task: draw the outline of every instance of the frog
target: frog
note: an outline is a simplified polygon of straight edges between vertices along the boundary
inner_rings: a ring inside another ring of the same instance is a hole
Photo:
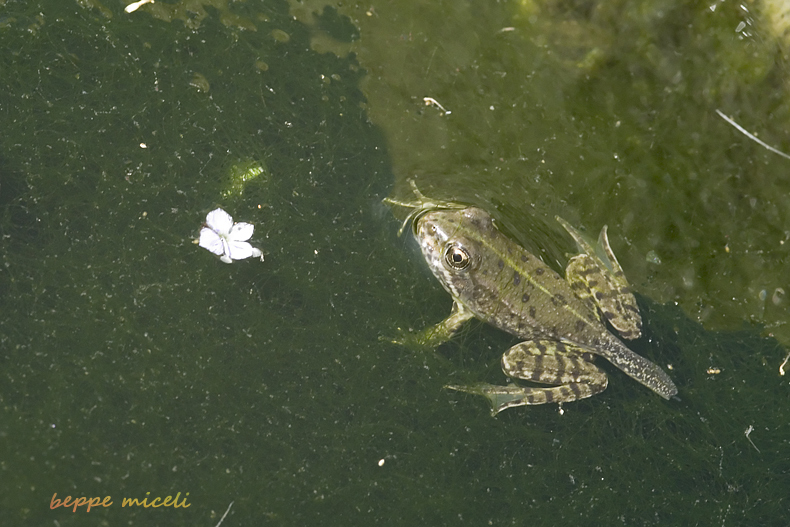
[[[453,300],[451,314],[443,321],[422,331],[414,340],[432,348],[448,340],[469,320],[477,318],[521,339],[501,356],[501,367],[506,376],[517,381],[503,386],[486,383],[467,385],[447,385],[449,389],[483,396],[489,400],[493,416],[508,408],[551,403],[561,404],[587,398],[605,391],[609,376],[593,362],[596,356],[602,357],[631,377],[665,399],[670,399],[678,393],[676,385],[662,368],[628,348],[620,338],[633,341],[642,335],[642,321],[636,300],[609,243],[607,226],[602,227],[597,244],[593,246],[574,228],[560,217],[555,218],[575,241],[580,253],[569,259],[564,278],[540,258],[515,242],[500,230],[492,216],[481,208],[452,202],[427,199],[411,184],[420,201],[413,203],[387,200],[391,203],[413,207],[413,211],[404,222],[401,231],[411,222],[413,234],[430,269]]]

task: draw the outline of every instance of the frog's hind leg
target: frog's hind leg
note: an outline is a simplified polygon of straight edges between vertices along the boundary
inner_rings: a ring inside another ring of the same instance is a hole
[[[603,317],[613,326],[624,339],[632,340],[641,337],[642,323],[636,301],[630,290],[623,271],[609,244],[606,225],[601,231],[597,246],[593,247],[583,238],[581,234],[559,217],[557,219],[575,240],[581,253],[570,260],[566,269],[566,279],[578,297],[587,302],[602,313]]]
[[[597,265],[596,259],[588,255],[577,255],[570,260],[566,269],[566,280],[571,286],[578,297],[585,301],[617,330],[622,337],[629,340],[637,339],[641,336],[642,323],[635,298],[631,292],[624,277],[620,280]]]
[[[505,409],[518,406],[568,402],[574,401],[592,396],[604,390],[608,383],[606,374],[592,363],[593,355],[581,347],[567,343],[545,340],[533,340],[520,343],[508,350],[502,357],[502,369],[509,377],[551,385],[547,387],[534,387],[514,385],[500,386],[482,383],[470,386],[447,386],[452,389],[485,396],[491,404],[494,415]]]

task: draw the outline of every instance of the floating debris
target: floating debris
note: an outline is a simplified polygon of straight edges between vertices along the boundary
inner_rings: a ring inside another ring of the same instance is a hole
[[[135,11],[141,7],[143,5],[149,3],[154,3],[154,0],[140,0],[138,1],[133,3],[126,6],[125,8],[125,12],[127,13],[131,13]]]
[[[779,155],[787,159],[790,159],[790,155],[787,154],[767,144],[759,139],[755,136],[739,125],[732,119],[727,116],[722,112],[720,110],[716,109],[717,114],[733,126],[739,131],[751,139],[770,151]]]
[[[438,101],[431,97],[423,97],[423,101],[426,106],[432,106],[438,108],[441,112],[442,115],[450,115],[452,112],[445,109]]]
[[[228,198],[242,195],[248,183],[254,180],[265,182],[269,179],[269,173],[268,168],[263,160],[246,160],[238,163],[232,166],[229,172],[229,183],[226,188],[222,193],[224,198]]]

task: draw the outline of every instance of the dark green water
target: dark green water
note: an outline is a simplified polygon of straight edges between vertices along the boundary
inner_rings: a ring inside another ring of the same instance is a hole
[[[374,82],[399,90],[381,70],[409,71],[408,63],[370,65],[371,49],[420,40],[400,27],[432,24],[414,5],[386,21],[402,39],[378,43],[359,20],[326,10],[316,27],[341,41],[354,42],[359,54],[318,53],[310,48],[315,31],[293,17],[286,2],[237,2],[228,7],[186,10],[187,23],[123,12],[123,2],[93,8],[66,1],[16,2],[0,2],[0,371],[0,506],[3,525],[216,525],[232,501],[223,525],[785,525],[790,501],[790,389],[777,370],[786,353],[776,340],[761,337],[747,308],[725,334],[704,329],[675,305],[640,295],[647,335],[632,347],[670,370],[680,390],[679,399],[666,402],[610,367],[610,388],[592,399],[568,405],[510,410],[492,419],[483,400],[443,389],[447,383],[503,382],[497,359],[513,340],[478,323],[435,353],[405,349],[380,339],[442,320],[451,301],[431,276],[412,241],[396,237],[400,222],[380,200],[415,174],[434,192],[489,206],[516,237],[529,244],[536,231],[548,259],[560,262],[565,241],[544,226],[554,212],[588,218],[591,231],[607,221],[627,274],[634,270],[636,290],[650,293],[680,275],[679,259],[704,267],[708,253],[682,254],[688,231],[672,231],[657,241],[649,236],[674,218],[707,236],[727,221],[759,232],[752,244],[783,230],[781,163],[723,124],[714,138],[747,145],[755,176],[713,185],[701,175],[682,186],[677,167],[711,152],[702,143],[677,155],[668,116],[598,134],[589,123],[605,119],[585,109],[621,77],[600,74],[559,79],[546,54],[525,58],[537,79],[524,99],[547,107],[533,122],[474,119],[507,77],[487,72],[519,67],[520,48],[493,41],[481,56],[447,45],[455,60],[431,63],[458,72],[454,92],[451,77],[421,69],[402,82],[432,82],[443,91],[404,90],[411,118],[399,122],[382,104]],[[218,206],[257,226],[253,241],[267,257],[226,265],[193,243],[207,212]],[[769,228],[734,205],[716,217],[703,218],[687,196],[739,188],[746,203],[762,177],[764,192],[777,197],[757,214],[776,219]],[[463,39],[480,43],[487,28],[518,24],[513,5],[444,12],[448,27],[435,26],[440,35],[472,19],[481,32]],[[513,140],[520,126],[535,138],[562,129],[571,147],[524,163]],[[591,165],[588,160],[612,141],[635,160],[648,151],[644,180],[611,167],[608,153]],[[759,91],[779,84],[780,71],[768,70],[737,89],[743,101],[759,100],[774,113],[783,110],[776,92],[760,100]],[[53,495],[112,497],[113,505],[89,512],[49,508]],[[181,492],[190,508],[122,507],[122,498],[166,497]],[[466,101],[470,115],[449,126],[421,104],[428,93],[452,107],[456,117]],[[780,279],[784,256],[766,249],[760,260],[767,285]],[[629,99],[649,107],[665,89],[632,72],[641,91]],[[265,172],[237,190],[233,167],[265,166]],[[679,120],[697,105],[693,89],[671,98]],[[715,298],[726,294],[696,275],[692,298]],[[585,177],[566,152],[589,140]],[[421,146],[398,138],[397,127],[426,130]],[[659,270],[645,265],[645,253],[653,246],[665,249]],[[578,88],[566,100],[551,91],[553,78]],[[617,223],[650,203],[651,221]],[[425,137],[448,137],[452,157]],[[662,150],[658,154],[643,140],[648,127]],[[703,55],[691,55],[691,69],[705,64]],[[781,302],[771,321],[785,321]],[[664,206],[647,198],[665,192]],[[620,173],[607,187],[595,183]],[[469,122],[490,123],[476,132]]]

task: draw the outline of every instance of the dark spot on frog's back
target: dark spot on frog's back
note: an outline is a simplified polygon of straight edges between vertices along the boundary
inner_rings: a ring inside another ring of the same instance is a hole
[[[534,306],[530,306],[529,311],[529,315],[530,317],[535,318],[536,314],[536,309]]]
[[[519,273],[516,271],[515,270],[513,280],[514,286],[518,286],[519,285],[521,281],[521,277]]]
[[[504,268],[504,261],[500,259],[497,263],[498,268],[501,270]]]
[[[563,295],[559,293],[558,293],[553,296],[551,300],[554,305],[564,305],[567,303]]]
[[[529,294],[523,294],[522,297],[522,301],[523,303],[527,303],[530,299],[530,298]]]
[[[523,254],[521,255],[521,259],[523,262],[527,262],[528,260],[528,259],[527,255]]]
[[[544,274],[545,270],[543,268],[539,267],[535,270],[535,274],[540,276],[540,275]]]
[[[577,322],[575,324],[575,328],[577,332],[579,332],[583,331],[586,325],[583,320],[577,320]]]

